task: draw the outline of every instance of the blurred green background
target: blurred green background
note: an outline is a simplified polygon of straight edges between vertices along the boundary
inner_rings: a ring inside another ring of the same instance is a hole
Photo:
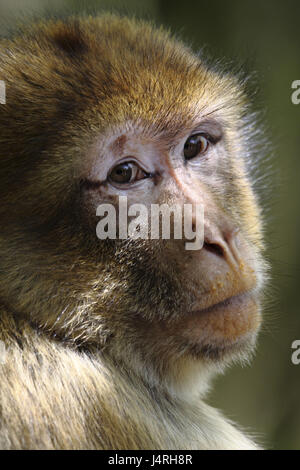
[[[300,196],[300,106],[291,103],[291,83],[295,80],[300,80],[300,2],[296,0],[275,1],[267,0],[222,1],[212,0],[129,0],[125,1],[111,0],[99,1],[53,0],[0,0],[0,31],[5,32],[7,25],[17,16],[35,12],[39,14],[64,11],[77,12],[92,8],[96,10],[114,9],[150,19],[169,27],[197,50],[205,45],[214,57],[250,62],[250,69],[256,71],[262,106],[266,109],[266,120],[274,147],[273,167],[277,176],[269,176],[266,183],[269,189],[268,206],[268,227],[266,237],[268,241],[268,255],[272,265],[272,285],[269,291],[264,325],[256,357],[251,366],[246,368],[234,367],[216,380],[213,392],[209,395],[209,401],[246,429],[255,432],[267,448],[284,449],[300,449],[300,367],[291,363],[291,344],[296,339],[300,339],[300,247],[298,247],[300,223],[300,212],[298,208]]]

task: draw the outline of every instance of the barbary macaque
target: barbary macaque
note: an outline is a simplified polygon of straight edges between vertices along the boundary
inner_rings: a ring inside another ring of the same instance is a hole
[[[243,80],[208,63],[169,33],[146,22],[110,14],[96,17],[74,17],[37,22],[0,41],[0,80],[5,83],[6,103],[0,105],[0,191],[1,195],[0,340],[6,351],[5,360],[0,363],[0,447],[4,449],[258,449],[258,445],[204,401],[212,377],[234,361],[246,361],[252,353],[261,322],[261,302],[268,266],[264,259],[263,220],[251,173],[260,135]],[[195,250],[185,250],[186,239],[98,238],[96,232],[99,205],[110,204],[117,210],[120,196],[127,198],[128,204],[200,205],[204,209],[203,246]]]

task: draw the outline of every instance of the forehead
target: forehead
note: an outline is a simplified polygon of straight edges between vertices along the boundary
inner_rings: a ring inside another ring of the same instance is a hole
[[[142,127],[145,134],[151,132],[152,136],[163,134],[169,138],[176,137],[182,129],[191,130],[203,121],[218,121],[227,126],[236,123],[242,113],[242,107],[238,98],[232,92],[227,89],[227,83],[217,83],[216,75],[207,73],[203,76],[200,72],[189,80],[188,74],[172,73],[172,79],[168,79],[168,70],[162,68],[159,73],[155,70],[145,73],[145,69],[135,69],[134,75],[127,69],[122,77],[127,77],[127,83],[125,88],[120,82],[120,89],[112,77],[110,84],[111,88],[116,90],[103,96],[101,79],[97,84],[92,106],[86,108],[89,121],[91,115],[95,126],[98,120],[100,126],[105,129],[130,123],[136,123],[136,127]]]
[[[128,119],[149,122],[156,125],[158,132],[163,129],[171,131],[184,126],[193,121],[218,110],[222,113],[224,118],[234,109],[235,115],[240,102],[241,92],[237,81],[225,74],[221,74],[207,67],[200,58],[188,48],[161,29],[156,29],[146,23],[109,15],[87,20],[82,19],[50,25],[46,34],[52,46],[52,53],[63,81],[65,73],[68,77],[72,74],[82,88],[81,95],[96,115],[110,124],[122,123]],[[74,96],[78,88],[75,83]]]
[[[42,23],[12,41],[3,42],[4,54],[0,56],[1,71],[10,91],[10,99],[0,118],[5,123],[16,120],[16,108],[22,108],[22,121],[17,130],[20,147],[33,146],[34,153],[45,146],[57,145],[57,136],[63,134],[65,141],[78,139],[79,147],[83,136],[88,140],[115,126],[121,126],[130,121],[142,123],[144,128],[150,128],[152,134],[176,135],[181,129],[192,128],[195,123],[210,116],[234,126],[242,110],[243,96],[236,79],[208,68],[197,55],[164,31],[155,29],[146,23],[108,15],[102,17]],[[36,129],[41,129],[40,141],[36,141]],[[12,126],[5,124],[5,130],[8,135]]]

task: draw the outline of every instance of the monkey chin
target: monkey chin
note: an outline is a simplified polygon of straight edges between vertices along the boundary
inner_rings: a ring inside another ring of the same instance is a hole
[[[253,295],[246,293],[237,295],[204,309],[189,312],[185,317],[181,325],[177,325],[181,330],[181,336],[187,346],[189,353],[195,358],[199,358],[209,361],[219,361],[223,359],[226,362],[233,359],[244,359],[248,357],[254,348],[258,331],[261,323],[261,316],[259,302]]]

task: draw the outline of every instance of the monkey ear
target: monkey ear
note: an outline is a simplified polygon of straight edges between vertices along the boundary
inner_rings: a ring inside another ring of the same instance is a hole
[[[88,50],[88,46],[78,20],[71,20],[65,23],[60,23],[53,25],[52,33],[51,36],[54,43],[62,52],[70,56],[76,56],[81,55]]]

